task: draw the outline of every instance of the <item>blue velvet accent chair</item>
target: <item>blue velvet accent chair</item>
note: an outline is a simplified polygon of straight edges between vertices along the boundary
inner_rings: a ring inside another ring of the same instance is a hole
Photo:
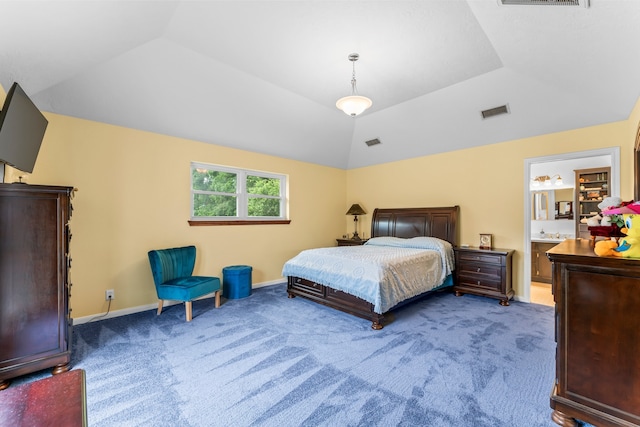
[[[195,264],[196,254],[195,246],[181,247],[148,251],[148,256],[159,302],[157,315],[161,314],[164,300],[184,301],[185,305],[187,322],[192,321],[192,300],[215,292],[215,307],[219,308],[220,304],[221,283],[219,277],[197,276],[192,275]]]

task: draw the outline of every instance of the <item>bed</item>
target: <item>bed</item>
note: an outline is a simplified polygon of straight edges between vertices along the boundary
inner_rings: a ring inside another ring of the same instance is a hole
[[[459,211],[459,206],[432,208],[416,208],[374,209],[371,227],[371,238],[364,246],[345,246],[330,248],[321,248],[304,251],[284,264],[283,275],[287,277],[287,291],[289,299],[298,296],[371,321],[373,329],[382,329],[385,315],[392,310],[441,289],[446,288],[453,284],[451,275],[447,275],[442,282],[440,277],[425,291],[399,301],[384,301],[386,305],[376,300],[368,301],[357,295],[360,291],[341,291],[341,282],[348,279],[339,280],[336,272],[328,269],[319,275],[322,279],[313,278],[297,266],[301,256],[305,256],[309,264],[309,256],[316,255],[320,261],[324,255],[334,256],[334,262],[324,262],[328,265],[336,264],[335,257],[344,257],[345,261],[357,257],[356,252],[369,252],[373,250],[371,243],[390,241],[427,237],[434,237],[438,239],[414,239],[421,244],[415,247],[422,247],[422,242],[444,241],[455,247],[457,243],[457,222]],[[357,281],[370,279],[369,278],[353,279],[354,288],[367,288]],[[401,239],[375,239],[385,237]]]

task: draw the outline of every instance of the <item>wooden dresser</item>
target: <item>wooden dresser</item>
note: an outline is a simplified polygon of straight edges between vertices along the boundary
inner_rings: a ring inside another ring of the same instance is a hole
[[[557,349],[556,354],[556,379],[551,396],[552,420],[563,426],[576,426],[576,418],[599,427],[614,426],[640,426],[640,259],[630,259],[596,256],[587,239],[565,240],[548,251],[547,255],[553,264],[553,292],[556,305],[555,316]]]
[[[21,184],[0,184],[0,390],[7,387],[11,378],[52,367],[55,374],[68,371],[71,353],[71,323],[70,319],[68,271],[71,261],[67,254],[70,237],[69,228],[72,188]]]

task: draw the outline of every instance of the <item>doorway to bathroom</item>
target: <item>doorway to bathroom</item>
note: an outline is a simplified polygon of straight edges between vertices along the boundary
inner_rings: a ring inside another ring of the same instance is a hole
[[[562,212],[556,212],[556,202],[568,202],[568,194],[571,194],[572,202],[575,202],[575,189],[580,185],[575,183],[575,170],[603,167],[611,167],[611,179],[609,196],[620,196],[620,150],[618,146],[604,149],[567,153],[557,155],[525,159],[524,196],[524,295],[519,299],[523,301],[548,305],[552,303],[550,280],[532,280],[533,275],[537,277],[536,263],[547,261],[540,258],[540,252],[544,256],[544,248],[552,244],[556,244],[567,238],[575,238],[575,221],[579,221],[579,216],[574,212],[570,220],[567,216],[562,217]],[[540,242],[543,251],[535,253],[532,244]],[[533,194],[546,190],[545,198]],[[546,200],[546,204],[535,206],[535,201]],[[561,177],[561,184],[556,185],[557,177]],[[546,179],[535,179],[539,177],[549,177],[548,183]],[[564,200],[556,200],[555,194]]]

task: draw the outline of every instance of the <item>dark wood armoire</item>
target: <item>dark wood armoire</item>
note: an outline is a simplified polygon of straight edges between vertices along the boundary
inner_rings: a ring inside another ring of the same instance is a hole
[[[69,225],[73,187],[31,185],[19,183],[4,184],[0,185],[0,390],[7,387],[11,378],[49,368],[55,374],[68,371],[71,354],[71,324],[69,304],[69,269],[71,261],[68,252],[70,237]]]
[[[555,318],[557,348],[556,357],[556,378],[551,397],[552,419],[561,426],[576,426],[579,419],[599,427],[640,426],[640,259],[608,257],[598,257],[587,239],[566,240],[548,251],[547,255],[553,263],[553,292],[556,305]]]

